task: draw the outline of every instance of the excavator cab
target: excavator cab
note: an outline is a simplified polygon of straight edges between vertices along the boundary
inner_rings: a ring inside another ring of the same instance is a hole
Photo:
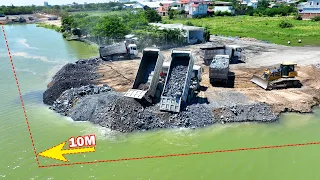
[[[295,71],[295,66],[298,64],[294,63],[291,63],[287,62],[285,63],[281,63],[279,68],[275,68],[271,70],[270,69],[266,69],[262,77],[261,77],[254,75],[253,76],[251,80],[254,83],[258,85],[264,89],[271,89],[279,87],[294,87],[299,86],[299,81],[295,78],[297,75],[297,71]]]

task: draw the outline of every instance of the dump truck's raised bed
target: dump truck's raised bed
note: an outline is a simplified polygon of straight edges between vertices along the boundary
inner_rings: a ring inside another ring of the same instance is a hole
[[[204,60],[205,64],[210,65],[210,64],[212,60],[215,56],[215,55],[224,54],[225,54],[225,46],[221,45],[213,46],[215,45],[208,45],[210,46],[206,46],[200,47],[200,57]]]
[[[176,112],[180,112],[182,106],[186,104],[189,90],[192,73],[194,62],[193,58],[191,54],[191,51],[187,50],[172,50],[171,56],[171,60],[167,76],[166,77],[165,85],[161,96],[160,105],[160,110],[165,111]]]
[[[141,60],[132,89],[129,89],[125,94],[126,97],[129,97],[137,99],[141,99],[143,98],[150,102],[152,102],[152,97],[154,97],[159,80],[160,73],[162,69],[162,65],[164,60],[164,57],[158,48],[145,48],[143,51],[143,55],[141,59]]]

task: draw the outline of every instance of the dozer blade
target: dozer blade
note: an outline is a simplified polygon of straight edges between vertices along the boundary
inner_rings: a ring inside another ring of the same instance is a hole
[[[255,75],[254,74],[251,80],[251,82],[252,82],[258,85],[264,89],[267,89],[268,87],[268,82],[262,78],[258,76]]]

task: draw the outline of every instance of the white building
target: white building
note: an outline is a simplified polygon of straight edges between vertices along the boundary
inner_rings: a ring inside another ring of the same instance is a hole
[[[243,0],[242,3],[242,4],[253,7],[254,9],[257,8],[258,4],[258,0]]]
[[[119,0],[120,3],[125,3],[132,2],[130,0]]]
[[[186,26],[182,24],[168,24],[154,23],[150,23],[150,25],[157,26],[160,28],[158,29],[177,29],[184,30],[185,32],[184,37],[186,38],[186,42],[190,44],[194,44],[198,42],[199,41],[204,42],[204,28],[202,27],[190,26]]]
[[[216,1],[214,4],[214,10],[213,8],[214,12],[222,11],[220,12],[229,12],[233,14],[234,12],[234,8],[233,10],[232,3],[230,2],[222,2]]]
[[[137,2],[133,7],[138,9],[141,8],[145,7],[146,6],[150,7],[152,9],[156,10],[160,7],[160,3],[162,2],[158,1],[156,2]]]

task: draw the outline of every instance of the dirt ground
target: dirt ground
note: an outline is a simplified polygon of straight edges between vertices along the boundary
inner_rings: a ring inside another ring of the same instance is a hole
[[[97,81],[101,84],[107,84],[111,87],[115,89],[115,91],[121,92],[125,92],[129,89],[130,89],[132,85],[135,78],[136,72],[137,72],[140,61],[141,60],[122,60],[124,61],[108,62],[104,62],[102,66],[99,67],[98,72],[104,76]]]
[[[230,65],[230,70],[234,75],[234,83],[229,87],[214,87],[209,82],[208,66],[204,65],[203,61],[200,57],[200,52],[199,47],[203,45],[191,45],[180,49],[190,49],[195,60],[195,64],[200,65],[204,68],[201,85],[202,89],[199,96],[206,99],[217,106],[221,106],[231,104],[244,104],[249,103],[264,102],[271,105],[274,111],[278,113],[285,111],[310,112],[312,107],[320,103],[320,70],[313,65],[320,63],[320,52],[319,47],[290,47],[253,41],[236,40],[218,37],[213,37],[212,40],[214,43],[227,44],[234,44],[241,45],[244,49],[245,63]],[[275,90],[267,91],[252,83],[250,80],[253,74],[261,75],[267,67],[278,67],[279,63],[284,61],[297,62],[298,79],[302,82],[303,88]],[[131,88],[133,82],[140,62],[139,60],[122,60],[124,61],[106,62],[97,71],[104,76],[98,81],[102,84],[106,83],[117,91],[124,92]],[[161,51],[166,58],[165,61],[170,61],[170,50]]]
[[[42,14],[34,14],[35,17],[39,19],[38,20],[42,23],[50,25],[54,25],[60,27],[62,26],[61,21],[61,19],[60,16],[58,20],[50,20],[49,22],[48,17],[52,16],[54,15]]]

